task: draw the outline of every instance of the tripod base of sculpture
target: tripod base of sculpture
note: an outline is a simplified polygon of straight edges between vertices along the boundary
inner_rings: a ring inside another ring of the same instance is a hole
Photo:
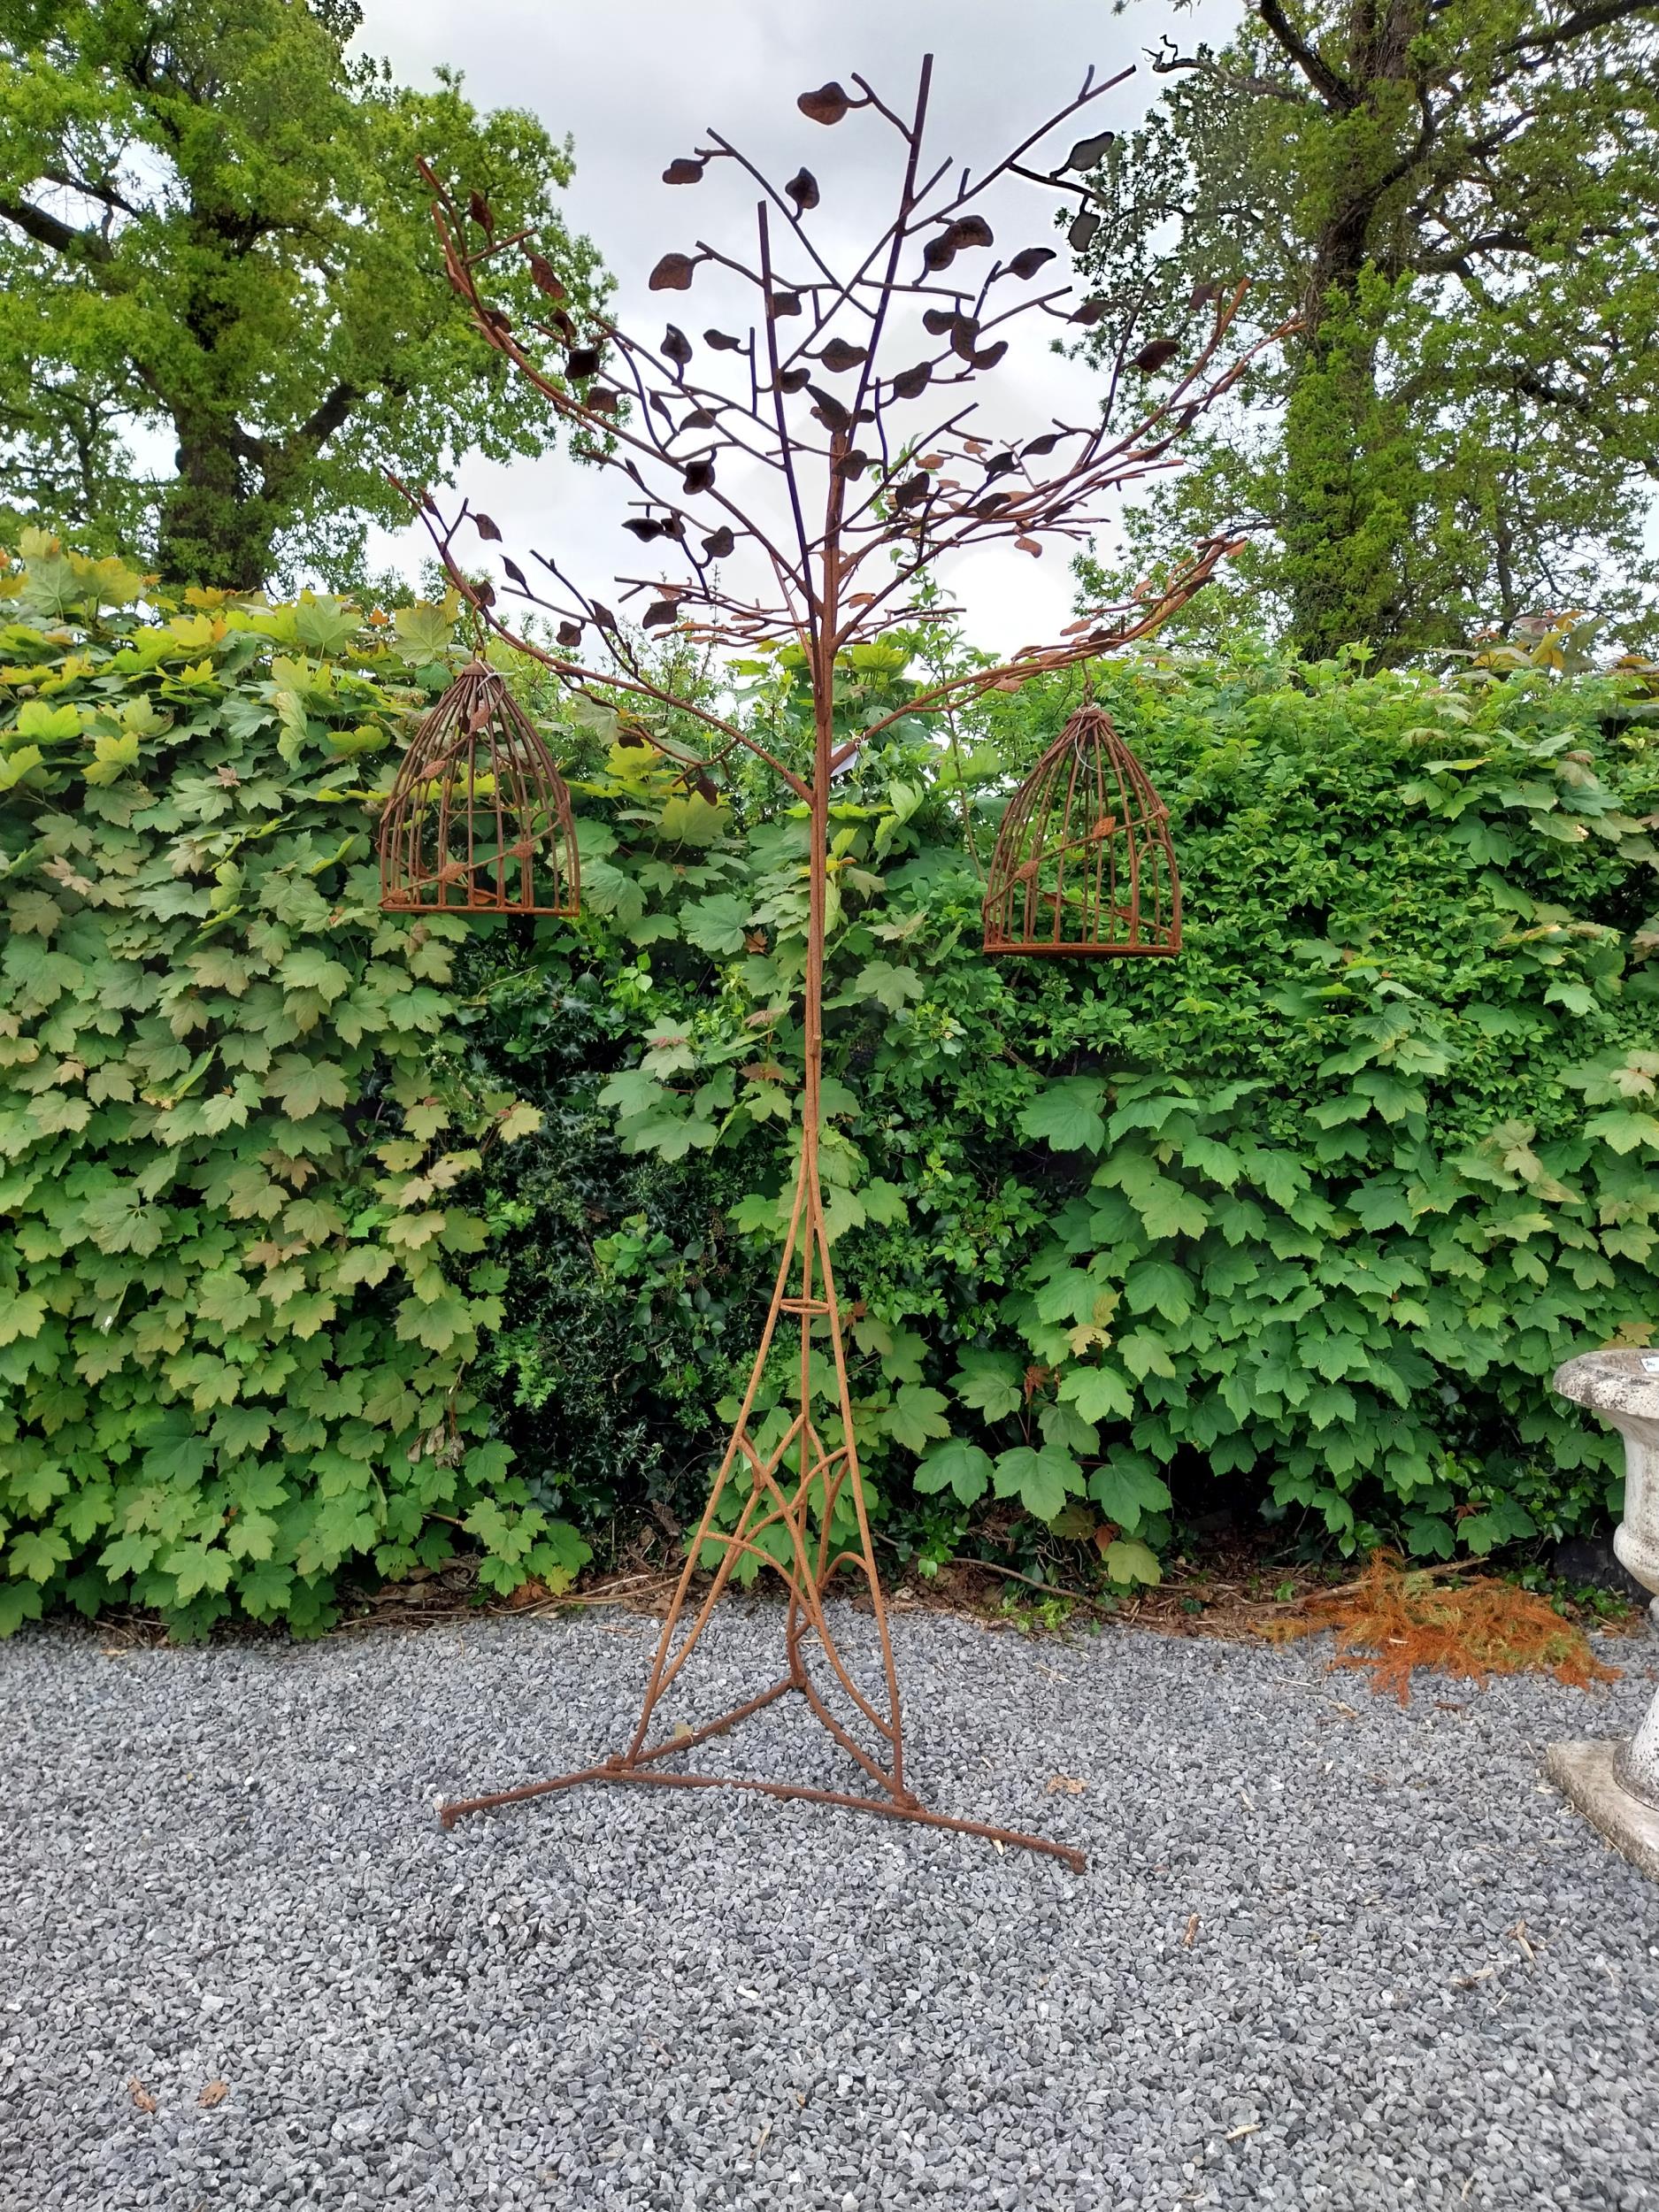
[[[967,1834],[1054,1856],[1080,1873],[1087,1864],[1081,1851],[1044,1838],[935,1812],[924,1806],[904,1781],[902,1734],[895,1665],[857,1462],[853,1415],[814,1146],[804,1145],[773,1299],[746,1394],[661,1631],[640,1717],[628,1747],[600,1763],[559,1777],[443,1805],[439,1816],[446,1830],[460,1818],[585,1784],[637,1785],[685,1790],[726,1788],[824,1804]],[[681,1723],[654,1744],[647,1741],[658,1704],[686,1666],[734,1568],[745,1559],[781,1578],[787,1594],[784,1673],[768,1686],[698,1727]],[[861,1769],[872,1793],[860,1794],[773,1779],[664,1770],[657,1763],[726,1732],[792,1693],[803,1697],[814,1718]],[[883,1686],[872,1693],[861,1689],[826,1617],[825,1594],[831,1578],[844,1566],[864,1576],[879,1638]],[[793,1417],[756,1414],[780,1322],[786,1316],[800,1324],[800,1352]],[[841,1440],[828,1445],[813,1419],[816,1400],[833,1402]],[[681,1628],[698,1568],[715,1570],[688,1627]],[[820,1684],[809,1662],[813,1647],[828,1671]],[[873,1752],[853,1732],[861,1727],[875,1740]]]

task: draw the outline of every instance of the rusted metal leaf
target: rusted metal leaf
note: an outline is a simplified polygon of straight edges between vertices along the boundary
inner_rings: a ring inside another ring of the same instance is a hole
[[[784,393],[793,395],[807,388],[810,378],[810,372],[803,368],[782,371],[777,380],[777,388]]]
[[[566,358],[566,375],[573,380],[584,381],[597,373],[601,365],[601,353],[598,348],[588,346],[572,348]]]
[[[802,303],[799,295],[792,292],[780,291],[771,295],[767,303],[769,314],[773,319],[797,316],[802,313]]]
[[[1008,352],[1008,341],[1000,340],[985,348],[972,352],[968,357],[972,366],[978,372],[994,368]]]
[[[1096,296],[1085,300],[1067,319],[1072,323],[1086,327],[1094,327],[1108,311],[1109,303],[1105,298]]]
[[[905,400],[913,399],[920,396],[931,380],[932,365],[928,362],[922,362],[911,368],[899,373],[892,378],[890,388],[895,397]]]
[[[716,471],[713,456],[706,456],[691,462],[686,468],[682,480],[682,488],[687,495],[697,495],[711,490],[714,485]]]
[[[472,221],[488,234],[493,234],[495,226],[493,212],[487,198],[476,189],[469,194],[468,207]]]
[[[818,418],[832,433],[847,430],[851,426],[852,417],[847,407],[835,396],[816,384],[809,384],[808,388],[815,403],[814,411]]]
[[[488,541],[500,541],[503,536],[500,529],[489,516],[482,512],[475,512],[472,517],[474,526],[480,538]]]
[[[930,273],[938,273],[949,266],[956,256],[956,249],[947,234],[940,234],[928,241],[924,248],[923,258],[925,266]]]
[[[844,373],[865,361],[868,357],[868,349],[851,344],[837,337],[829,341],[820,351],[818,357],[823,366],[832,373]]]
[[[734,550],[735,540],[733,529],[728,526],[723,526],[703,537],[702,542],[704,555],[710,559],[721,559],[730,557]]]
[[[526,250],[526,259],[534,281],[545,296],[556,301],[562,301],[567,296],[566,288],[545,257],[538,252]]]
[[[839,81],[830,81],[817,89],[800,95],[797,100],[797,107],[808,119],[825,126],[833,126],[843,119],[852,104]]]
[[[1060,442],[1061,434],[1048,433],[1029,441],[1024,445],[1023,451],[1026,457],[1041,457],[1051,453]]]
[[[692,344],[681,329],[671,323],[666,327],[661,348],[664,357],[683,367],[689,364],[693,357]]]
[[[671,185],[689,185],[700,182],[703,179],[704,164],[702,159],[688,157],[675,157],[663,173],[663,182]]]
[[[670,626],[678,620],[679,609],[675,602],[664,599],[652,603],[645,611],[641,618],[641,628],[648,628]]]
[[[964,314],[958,314],[952,319],[950,328],[950,346],[953,352],[964,360],[972,359],[978,339],[979,326],[977,319]]]
[[[1171,337],[1161,337],[1149,342],[1133,357],[1133,366],[1145,373],[1155,373],[1168,365],[1180,351],[1179,342]]]
[[[567,619],[559,623],[557,632],[557,642],[566,647],[574,647],[580,643],[584,634],[583,626],[577,621]]]
[[[955,220],[945,234],[955,250],[962,250],[975,248],[988,248],[995,243],[993,230],[984,218],[977,214],[971,214]]]
[[[1116,143],[1118,135],[1114,131],[1107,130],[1079,141],[1073,146],[1063,167],[1073,171],[1087,171],[1098,166],[1112,146]]]
[[[724,351],[740,351],[743,349],[743,342],[737,337],[719,330],[710,328],[703,333],[704,342],[711,349]]]
[[[1073,251],[1080,252],[1087,249],[1101,227],[1101,217],[1086,209],[1075,218],[1068,231],[1068,241]]]
[[[919,472],[906,480],[892,494],[894,504],[901,508],[906,508],[918,503],[928,495],[932,488],[931,477],[925,472]]]
[[[1023,280],[1031,278],[1049,261],[1056,257],[1056,250],[1047,247],[1036,246],[1022,250],[1013,257],[1008,265],[1010,273]]]
[[[663,256],[653,269],[648,280],[649,289],[656,291],[669,289],[684,290],[690,288],[696,264],[693,258],[682,253],[671,252]]]
[[[924,312],[922,319],[925,327],[933,335],[942,335],[952,328],[958,317],[958,311],[955,309],[930,309]]]
[[[511,557],[503,556],[502,565],[504,572],[511,581],[522,590],[528,590],[527,580],[522,569]]]
[[[819,187],[812,173],[803,166],[785,185],[783,189],[795,204],[798,213],[809,211],[818,206],[820,199]]]

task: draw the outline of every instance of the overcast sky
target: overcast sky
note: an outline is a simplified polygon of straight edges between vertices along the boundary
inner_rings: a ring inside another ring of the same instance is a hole
[[[718,127],[780,180],[809,161],[826,183],[825,215],[844,239],[873,237],[885,222],[892,180],[887,163],[862,166],[880,140],[868,118],[826,132],[795,111],[799,92],[860,70],[895,106],[909,105],[922,54],[936,54],[929,146],[976,166],[999,155],[1075,93],[1090,62],[1102,77],[1134,62],[1135,75],[1089,107],[1089,128],[1132,127],[1159,90],[1145,54],[1166,30],[1219,43],[1240,14],[1240,0],[1206,0],[1178,15],[1169,0],[1135,0],[1119,15],[1103,0],[605,0],[550,5],[541,0],[365,0],[359,48],[388,58],[403,81],[424,85],[442,62],[463,67],[469,96],[480,107],[523,106],[575,144],[576,178],[565,200],[569,225],[592,237],[618,281],[618,320],[647,329],[662,319],[664,301],[647,293],[645,277],[664,249],[733,233],[753,196],[698,188],[694,226],[687,192],[661,184],[663,166]],[[509,552],[542,547],[602,595],[618,562],[618,484],[556,457],[502,467],[469,461],[460,487],[500,523]],[[1036,561],[1002,547],[970,557],[948,579],[978,641],[1004,649],[1048,637],[1071,617],[1071,585],[1062,549]],[[1042,419],[1077,397],[1080,372],[1048,355],[1041,324],[1033,324],[1018,368],[1014,354],[995,380],[1002,404]],[[425,540],[416,532],[375,536],[370,561],[415,572]],[[1023,213],[1032,243],[1048,239],[1051,214],[1033,188]]]

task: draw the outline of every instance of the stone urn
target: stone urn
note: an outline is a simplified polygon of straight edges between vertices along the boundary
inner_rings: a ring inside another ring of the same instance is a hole
[[[1626,1469],[1624,1513],[1612,1541],[1618,1560],[1644,1588],[1659,1594],[1659,1352],[1616,1348],[1586,1354],[1563,1363],[1553,1378],[1556,1393],[1590,1410],[1624,1437]],[[1564,1743],[1550,1747],[1545,1765],[1551,1778],[1584,1815],[1634,1863],[1659,1879],[1659,1695],[1655,1699],[1630,1740]],[[1649,1609],[1659,1629],[1658,1595]]]

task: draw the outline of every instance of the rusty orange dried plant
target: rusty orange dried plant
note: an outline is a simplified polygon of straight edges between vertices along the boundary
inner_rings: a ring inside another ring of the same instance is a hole
[[[1581,1628],[1555,1611],[1547,1598],[1488,1575],[1448,1582],[1431,1570],[1409,1569],[1393,1552],[1379,1549],[1358,1580],[1339,1590],[1311,1594],[1280,1618],[1256,1624],[1260,1635],[1282,1644],[1330,1630],[1337,1638],[1333,1666],[1369,1671],[1374,1694],[1392,1694],[1402,1707],[1409,1703],[1411,1674],[1416,1669],[1471,1679],[1483,1686],[1493,1677],[1543,1671],[1567,1686],[1585,1687],[1617,1679],[1621,1671],[1598,1659]]]

